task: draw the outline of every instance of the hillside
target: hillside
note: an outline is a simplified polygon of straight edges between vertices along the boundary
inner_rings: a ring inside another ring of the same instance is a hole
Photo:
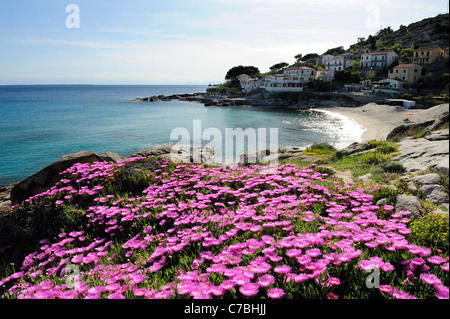
[[[424,19],[418,22],[414,22],[407,26],[402,26],[397,30],[392,30],[391,27],[387,27],[378,31],[377,34],[368,36],[364,40],[360,39],[358,43],[351,45],[348,51],[355,51],[355,49],[363,50],[370,49],[371,45],[371,42],[375,44],[377,50],[392,47],[395,43],[399,43],[404,48],[410,48],[413,44],[415,48],[422,46],[437,45],[444,49],[448,49],[449,45],[449,14],[440,14],[438,16]]]

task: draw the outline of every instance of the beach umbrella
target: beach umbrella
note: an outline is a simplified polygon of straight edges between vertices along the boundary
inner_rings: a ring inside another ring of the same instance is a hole
[[[415,115],[411,113],[410,113],[406,113],[406,115]]]

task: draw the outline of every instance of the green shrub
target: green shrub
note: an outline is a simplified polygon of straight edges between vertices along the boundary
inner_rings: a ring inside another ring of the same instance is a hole
[[[411,222],[410,227],[411,233],[409,234],[410,238],[410,242],[419,245],[424,245],[431,246],[444,251],[448,251],[449,245],[449,220],[447,216],[443,215],[428,214],[418,220]]]
[[[381,169],[382,167],[383,171],[393,173],[401,173],[405,171],[405,170],[402,163],[401,162],[393,161],[391,162],[386,162],[381,165]]]

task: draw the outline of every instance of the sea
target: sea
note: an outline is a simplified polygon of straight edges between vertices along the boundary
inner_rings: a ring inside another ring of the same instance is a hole
[[[189,132],[193,135],[200,122],[202,133],[210,128],[225,135],[227,129],[241,130],[251,129],[262,134],[261,128],[266,128],[266,143],[271,146],[270,129],[277,129],[276,137],[279,148],[289,149],[295,147],[304,148],[314,143],[326,142],[340,149],[360,139],[365,129],[352,120],[336,113],[308,111],[293,109],[258,108],[249,106],[229,107],[206,107],[202,104],[176,100],[151,102],[132,102],[134,98],[158,95],[187,94],[206,92],[207,86],[187,85],[14,85],[2,85],[0,89],[0,187],[25,179],[65,155],[88,150],[101,154],[111,151],[123,156],[156,146],[179,143],[183,137],[173,132]],[[233,156],[239,158],[235,150]],[[204,140],[203,145],[210,141]]]

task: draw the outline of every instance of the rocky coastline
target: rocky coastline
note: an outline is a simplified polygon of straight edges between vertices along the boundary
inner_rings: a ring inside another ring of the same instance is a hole
[[[449,206],[449,199],[447,191],[442,187],[442,180],[439,174],[449,175],[449,128],[440,129],[444,123],[448,123],[449,115],[448,104],[436,108],[435,120],[421,123],[406,124],[393,130],[388,136],[392,138],[396,136],[400,136],[398,144],[401,153],[392,160],[401,162],[405,170],[400,180],[418,196],[412,196],[400,195],[397,199],[396,209],[411,211],[415,217],[421,216],[423,210],[420,203],[420,199],[425,199],[444,208],[441,213],[448,214]],[[20,203],[27,199],[48,189],[60,179],[60,172],[70,167],[75,163],[114,162],[122,161],[134,157],[145,157],[151,159],[165,158],[174,160],[174,155],[181,154],[182,147],[177,152],[172,150],[173,145],[163,145],[140,151],[127,156],[121,156],[112,152],[99,155],[92,151],[84,151],[64,156],[35,174],[22,181],[9,185],[0,188],[0,213],[8,212],[12,206]],[[290,150],[278,150],[278,161],[287,161],[294,158],[307,162],[314,162],[317,158],[304,154],[300,148],[294,148]],[[213,154],[213,150],[207,148],[194,150],[188,161],[196,163],[210,163]],[[268,162],[273,154],[272,150],[264,150],[260,153],[248,152],[241,156],[241,163],[245,163],[254,157],[263,162]],[[346,148],[338,151],[343,156],[350,156],[364,149],[365,142],[352,144]],[[421,137],[413,136],[411,132],[416,132],[418,128],[423,132],[427,132]],[[182,161],[181,157],[177,160]]]
[[[245,106],[264,108],[290,108],[307,109],[315,107],[345,106],[350,107],[358,106],[360,102],[347,96],[338,94],[319,94],[314,98],[308,98],[300,101],[287,98],[283,98],[278,95],[265,92],[259,92],[254,94],[229,96],[221,95],[213,95],[206,93],[164,95],[158,95],[147,97],[133,99],[132,102],[152,102],[177,100],[203,104],[206,108],[211,106],[222,107]],[[378,101],[381,97],[375,97],[369,101]]]

